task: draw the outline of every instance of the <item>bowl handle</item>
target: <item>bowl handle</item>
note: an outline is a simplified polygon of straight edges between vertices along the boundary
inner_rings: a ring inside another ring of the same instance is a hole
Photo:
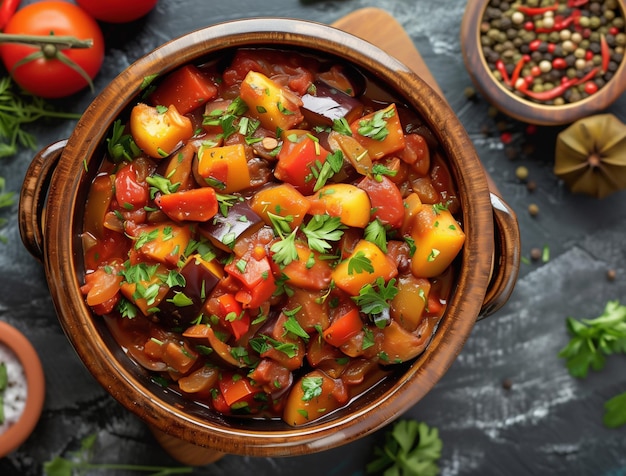
[[[29,252],[40,262],[43,258],[43,247],[44,235],[43,231],[45,203],[52,175],[68,140],[60,140],[49,145],[36,154],[27,170],[20,195],[18,215],[20,235],[23,243]]]
[[[199,446],[168,434],[152,425],[147,425],[160,446],[173,458],[183,465],[192,466],[202,466],[213,463],[223,457],[225,454],[212,449]]]
[[[492,266],[492,272],[486,295],[479,315],[477,320],[481,320],[499,310],[508,300],[515,285],[519,271],[521,255],[519,226],[514,211],[496,194],[491,192],[490,196],[494,217],[495,248]]]

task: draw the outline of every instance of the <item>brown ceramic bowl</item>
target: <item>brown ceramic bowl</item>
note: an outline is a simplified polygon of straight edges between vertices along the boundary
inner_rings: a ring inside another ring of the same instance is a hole
[[[476,88],[494,107],[511,117],[527,123],[550,126],[568,124],[582,118],[604,110],[620,97],[626,88],[626,61],[615,62],[618,66],[608,81],[594,93],[589,95],[581,94],[581,100],[559,104],[550,104],[544,101],[538,102],[518,92],[517,88],[505,86],[502,81],[495,77],[487,62],[481,42],[481,25],[484,21],[487,9],[493,6],[492,0],[468,1],[461,25],[461,47],[466,68]],[[524,23],[536,21],[542,18],[543,14],[534,16],[525,13],[523,23],[513,27],[523,29]],[[625,20],[626,3],[622,0],[616,0],[620,17]],[[507,75],[512,84],[515,75],[512,71],[517,63],[517,59],[508,61],[511,65]],[[573,21],[561,25],[569,24],[567,30],[584,34],[583,27],[576,27]],[[529,3],[524,1],[519,3],[507,2],[510,7],[508,11],[513,11],[517,6]],[[554,25],[558,22],[557,16],[561,14],[558,10],[552,14]],[[560,40],[555,42],[550,39],[547,43],[558,45]],[[584,48],[583,43],[575,43],[580,47]],[[568,2],[559,2],[564,7]],[[502,53],[497,55],[502,60]],[[530,88],[537,82],[536,78]],[[584,82],[579,87],[583,89]],[[565,19],[569,15],[562,15]],[[621,33],[625,31],[622,26]],[[513,15],[507,15],[509,19]],[[552,26],[558,30],[561,28]],[[622,56],[624,48],[622,44]],[[555,1],[550,4],[559,3]],[[602,68],[601,64],[597,67]]]
[[[489,192],[486,177],[467,134],[449,106],[422,80],[395,59],[369,43],[336,29],[315,23],[285,19],[251,19],[224,23],[191,33],[170,42],[143,57],[119,75],[88,107],[69,140],[50,145],[36,157],[28,170],[20,201],[20,223],[23,242],[31,253],[43,261],[50,289],[62,327],[87,368],[110,394],[149,425],[165,447],[181,461],[207,462],[212,456],[199,460],[189,454],[199,447],[211,452],[267,456],[284,456],[316,452],[347,443],[381,428],[419,401],[445,373],[461,350],[477,319],[498,309],[510,296],[519,268],[519,232],[515,215],[501,199]],[[94,319],[79,289],[84,277],[80,237],[86,192],[103,155],[103,144],[113,122],[136,100],[143,78],[155,74],[163,74],[183,64],[222,54],[229,49],[246,46],[267,46],[311,51],[319,55],[339,58],[383,80],[392,92],[414,107],[440,144],[457,185],[467,237],[460,261],[461,267],[446,313],[427,350],[412,363],[328,418],[318,420],[304,427],[293,428],[280,421],[228,419],[157,387],[122,351],[99,319]],[[185,441],[197,445],[185,449]]]

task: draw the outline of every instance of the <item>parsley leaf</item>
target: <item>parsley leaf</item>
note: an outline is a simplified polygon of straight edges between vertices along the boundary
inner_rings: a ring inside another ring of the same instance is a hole
[[[626,306],[621,305],[618,300],[607,302],[603,312],[600,316],[593,319],[585,319],[577,320],[571,317],[566,318],[566,325],[571,337],[567,345],[559,351],[558,356],[565,359],[568,370],[572,376],[585,379],[590,368],[596,371],[602,370],[606,361],[606,356],[619,353],[626,354]],[[603,421],[607,427],[614,428],[626,424],[626,392],[615,396],[605,403],[605,413]]]
[[[324,253],[333,247],[327,241],[338,241],[343,235],[343,229],[348,228],[341,223],[340,217],[333,217],[329,215],[313,215],[311,219],[301,230],[307,238],[309,247],[313,250]]]
[[[345,117],[341,117],[343,118],[333,120],[332,129],[333,130],[341,134],[349,136],[352,136],[352,131],[348,122]]]
[[[387,119],[394,116],[396,111],[392,108],[376,111],[370,119],[363,120],[359,121],[358,133],[364,137],[368,137],[375,140],[382,141],[386,138],[389,133],[387,126]]]
[[[374,458],[366,467],[367,474],[382,473],[392,475],[408,475],[435,476],[440,472],[437,463],[441,456],[442,444],[437,428],[430,428],[424,423],[411,420],[400,420],[394,424],[391,430],[386,431],[384,445],[374,447]]]
[[[322,377],[312,377],[303,377],[301,382],[301,386],[304,392],[302,399],[304,401],[309,401],[321,395],[322,393],[322,387],[323,381]]]
[[[348,274],[351,275],[355,273],[367,272],[371,274],[375,271],[371,261],[365,254],[363,251],[359,251],[349,258],[348,265]]]
[[[364,239],[376,245],[385,253],[387,253],[387,243],[386,228],[378,218],[376,218],[367,225],[364,231]]]
[[[603,421],[606,427],[615,428],[626,424],[626,392],[624,392],[615,396],[606,402],[604,406],[605,410]]]
[[[619,301],[608,301],[602,315],[594,319],[587,319],[577,320],[569,316],[566,321],[567,328],[571,336],[571,340],[564,348],[559,351],[558,356],[565,359],[569,371],[572,376],[582,378],[587,376],[589,368],[597,371],[603,369],[605,362],[605,356],[616,353],[626,353],[626,306],[620,305]]]
[[[369,316],[374,317],[375,322],[377,316],[387,314],[390,308],[390,302],[397,294],[399,289],[395,286],[396,281],[393,277],[386,286],[384,278],[378,277],[375,282],[375,286],[371,284],[364,285],[360,290],[358,296],[353,296],[352,298],[360,308],[361,312]]]
[[[320,190],[326,183],[326,182],[342,169],[344,158],[343,154],[341,150],[337,150],[327,156],[325,162],[321,166],[318,160],[310,169],[313,176],[316,180],[313,191],[316,192]]]
[[[286,237],[272,244],[269,250],[273,253],[272,258],[274,262],[280,265],[285,266],[298,259],[297,249],[295,245],[296,229]]]

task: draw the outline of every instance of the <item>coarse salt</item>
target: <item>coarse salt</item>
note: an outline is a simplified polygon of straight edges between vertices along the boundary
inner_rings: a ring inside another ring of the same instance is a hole
[[[0,344],[0,363],[4,363],[6,366],[8,382],[6,388],[0,391],[2,394],[2,401],[4,413],[4,420],[0,425],[0,436],[19,420],[24,410],[26,402],[27,386],[26,376],[22,365],[17,357],[7,346]]]

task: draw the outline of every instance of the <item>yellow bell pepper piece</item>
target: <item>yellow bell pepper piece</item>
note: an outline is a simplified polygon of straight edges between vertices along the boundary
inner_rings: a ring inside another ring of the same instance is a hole
[[[395,262],[379,248],[374,244],[368,241],[362,239],[356,245],[348,258],[337,265],[333,271],[331,276],[336,286],[351,295],[356,296],[364,285],[372,284],[380,277],[387,281],[396,276],[398,272]]]
[[[465,240],[465,235],[459,224],[448,210],[438,205],[428,206],[424,205],[415,216],[411,232],[411,236],[415,243],[416,250],[411,261],[411,269],[414,276],[427,278],[436,276],[444,272],[446,268],[450,265],[461,249]]]
[[[250,174],[247,163],[247,159],[245,149],[242,144],[236,144],[218,147],[201,147],[198,152],[197,173],[200,179],[205,181],[207,185],[213,186],[218,192],[225,193],[237,192],[250,187]]]

